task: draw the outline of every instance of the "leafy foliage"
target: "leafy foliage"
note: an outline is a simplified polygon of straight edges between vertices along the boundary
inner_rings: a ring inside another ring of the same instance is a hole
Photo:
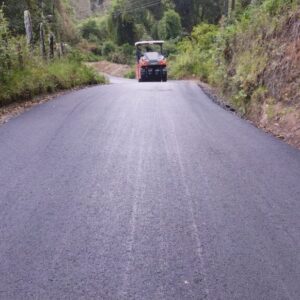
[[[167,10],[164,14],[163,18],[160,21],[158,27],[158,35],[160,39],[173,39],[177,37],[181,34],[182,28],[181,23],[181,19],[178,13],[173,10]]]
[[[8,20],[10,32],[14,35],[25,34],[24,23],[24,10],[29,10],[32,18],[35,40],[39,39],[38,31],[39,33],[39,25],[42,21],[48,24],[48,28],[64,41],[76,41],[77,37],[76,29],[72,17],[72,9],[68,0],[51,0],[47,1],[35,0],[3,0],[4,5],[3,10],[5,15]]]
[[[187,38],[178,44],[179,50],[180,55],[176,59],[171,65],[171,69],[172,73],[179,77],[183,77],[188,76],[193,74],[197,74],[202,80],[207,81],[210,74],[215,68],[215,48],[214,48],[218,32],[218,27],[215,25],[203,23],[195,27],[192,33],[190,38]]]
[[[107,22],[107,18],[103,17],[101,18],[89,18],[83,21],[79,26],[80,31],[83,38],[90,41],[95,42],[102,42],[107,39],[109,35]]]

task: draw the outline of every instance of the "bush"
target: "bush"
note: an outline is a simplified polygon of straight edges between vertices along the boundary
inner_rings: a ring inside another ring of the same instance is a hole
[[[90,34],[91,35],[97,36],[98,35],[98,31],[96,21],[91,19],[92,20],[88,20],[82,24],[80,30],[81,28],[81,33],[83,37],[84,38],[88,40],[90,38]]]
[[[215,48],[217,36],[219,32],[217,26],[209,24],[203,23],[203,24],[196,26],[193,31],[190,38],[187,38],[178,44],[179,53],[180,54],[176,56],[175,60],[171,61],[171,75],[178,78],[193,75],[197,76],[204,81],[208,81],[210,74],[215,71],[216,67],[215,57],[216,47]]]
[[[129,57],[133,56],[135,50],[134,46],[132,46],[127,43],[125,45],[124,43],[121,47],[121,51],[125,56]]]
[[[177,39],[173,39],[171,40],[167,40],[164,45],[163,50],[164,48],[163,53],[166,56],[168,56],[177,54],[178,50],[177,45],[178,41]]]
[[[91,18],[86,20],[82,22],[79,26],[80,31],[83,38],[91,42],[100,42],[105,40],[108,36],[107,19],[104,17],[99,17],[97,18]]]
[[[130,79],[135,79],[136,77],[136,75],[135,68],[132,68],[127,74],[126,73],[124,77]]]
[[[109,41],[108,41],[104,43],[102,47],[102,54],[103,56],[107,56],[111,54],[116,50],[116,46],[113,42]]]
[[[286,8],[284,9],[290,8],[291,4],[295,1],[293,0],[268,0],[264,1],[262,6],[264,11],[268,13],[269,15],[273,16],[277,15],[281,11],[284,6]]]
[[[103,44],[102,49],[102,55],[108,60],[115,63],[122,64],[130,64],[133,62],[134,56],[134,47],[128,44],[128,43],[121,45],[123,46],[117,47],[113,42],[109,41]]]

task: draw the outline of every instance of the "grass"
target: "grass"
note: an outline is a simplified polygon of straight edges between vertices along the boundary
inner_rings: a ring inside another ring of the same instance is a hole
[[[136,77],[136,75],[135,66],[133,66],[130,71],[129,71],[123,76],[126,78],[131,79],[135,79]]]
[[[33,97],[37,95],[54,92],[65,89],[70,89],[79,86],[89,85],[101,83],[105,83],[105,78],[102,76],[97,74],[95,71],[78,61],[65,58],[48,63],[37,60],[28,63],[22,68],[11,70],[5,74],[5,78],[2,78],[0,89],[0,107],[14,102],[31,99]]]

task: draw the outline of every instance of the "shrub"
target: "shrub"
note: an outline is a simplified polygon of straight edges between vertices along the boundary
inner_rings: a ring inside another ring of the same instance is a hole
[[[294,0],[265,0],[263,3],[262,7],[264,11],[268,13],[269,15],[274,16],[278,14],[284,6],[286,8],[290,7]]]
[[[173,39],[171,40],[167,40],[164,45],[164,52],[163,54],[167,56],[173,55],[177,53],[178,52],[177,45],[178,41],[177,39]]]
[[[134,47],[127,43],[125,45],[124,43],[121,47],[121,51],[124,55],[129,57],[133,56],[134,52]]]
[[[108,41],[103,44],[102,49],[102,55],[108,60],[115,63],[122,64],[130,64],[133,62],[134,58],[134,47],[132,46],[127,43],[122,45],[123,46],[117,47],[112,41]]]
[[[216,41],[218,33],[218,27],[214,25],[203,23],[203,24],[196,26],[193,31],[190,38],[186,38],[178,44],[179,53],[180,54],[176,56],[175,60],[171,61],[171,74],[178,78],[192,75],[196,75],[205,81],[208,81],[209,76],[216,68],[215,57],[216,47]]]
[[[82,22],[79,26],[80,31],[83,38],[89,41],[94,42],[104,41],[108,36],[108,34],[107,21],[105,17],[99,17],[97,18],[90,18]]]
[[[102,54],[103,56],[107,56],[116,50],[116,46],[113,42],[109,41],[107,41],[103,44],[102,49]]]
[[[132,68],[127,74],[126,73],[124,77],[130,79],[135,79],[136,75],[135,68]]]

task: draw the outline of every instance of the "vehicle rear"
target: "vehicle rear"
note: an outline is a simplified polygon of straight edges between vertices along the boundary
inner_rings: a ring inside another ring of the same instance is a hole
[[[162,53],[162,49],[163,41],[147,41],[145,42],[140,42],[136,43],[137,51],[137,61],[136,76],[139,82],[152,81],[167,81],[167,61]],[[146,47],[146,52],[142,52],[141,46]],[[155,51],[155,46],[159,46],[160,51]]]
[[[167,64],[166,60],[160,53],[156,52],[148,52],[144,54],[144,56],[140,59],[139,66],[140,72],[139,76],[139,80],[142,81],[167,81]]]

